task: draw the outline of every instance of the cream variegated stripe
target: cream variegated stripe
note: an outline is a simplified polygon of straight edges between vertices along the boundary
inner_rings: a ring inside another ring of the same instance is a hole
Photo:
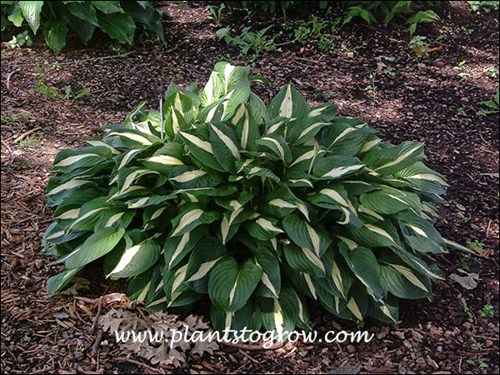
[[[236,113],[231,120],[232,124],[235,125],[240,121],[247,112],[246,108],[244,104],[241,104],[238,109]]]
[[[347,128],[337,136],[333,142],[331,143],[330,147],[334,145],[338,142],[343,138],[352,132],[356,131],[358,129],[349,127],[350,128]]]
[[[147,294],[149,290],[151,285],[151,281],[149,281],[142,290],[140,294],[138,295],[137,300],[141,302],[143,302],[146,297]]]
[[[364,144],[364,146],[361,151],[363,153],[367,152],[372,149],[381,142],[381,139],[374,139],[376,140],[369,141]]]
[[[418,150],[422,148],[423,146],[422,144],[418,144],[394,160],[383,165],[375,169],[375,171],[378,171],[397,165],[403,161],[408,158]]]
[[[406,225],[410,228],[416,233],[421,236],[428,238],[428,236],[426,232],[422,229],[414,225]]]
[[[300,202],[297,202],[296,205],[297,209],[301,212],[308,221],[310,221],[309,212],[309,211],[307,207],[304,203]]]
[[[335,308],[336,312],[339,313],[340,313],[340,298],[336,296],[334,296]]]
[[[341,236],[335,236],[338,238],[348,246],[349,250],[353,250],[359,247],[359,245],[354,241],[348,238]]]
[[[322,176],[324,178],[338,178],[348,173],[353,171],[357,171],[365,167],[363,166],[365,165],[354,165],[350,166],[340,167],[334,168]]]
[[[175,301],[175,299],[182,293],[177,292],[177,290],[182,284],[185,280],[186,276],[186,273],[188,265],[187,264],[179,268],[179,269],[176,273],[173,283],[172,283],[170,300],[169,304],[170,304]]]
[[[388,239],[395,244],[396,244],[395,240],[392,237],[388,232],[381,228],[371,224],[365,224],[365,228],[375,233]]]
[[[363,320],[363,316],[354,298],[351,298],[347,304],[348,309],[350,310],[357,319],[361,321]]]
[[[274,305],[273,312],[274,310],[273,318],[275,327],[278,335],[281,336],[283,332],[284,328],[284,319],[281,306],[278,299],[274,299]]]
[[[279,116],[281,117],[290,118],[292,117],[293,109],[292,90],[291,85],[288,85],[287,88],[283,102],[281,104],[279,112]]]
[[[197,137],[191,134],[183,132],[179,133],[185,138],[194,144],[199,148],[213,155],[213,150],[212,145],[208,142],[204,141]]]
[[[139,153],[140,150],[133,149],[133,150],[128,151],[122,159],[118,167],[118,171],[119,170],[129,163],[128,162],[132,159],[130,158],[134,157],[137,153]]]
[[[189,282],[196,281],[202,278],[208,274],[208,273],[213,267],[221,258],[217,258],[217,259],[201,264],[199,269],[198,270],[195,274],[191,276],[189,280],[186,280]]]
[[[304,161],[310,160],[314,158],[318,153],[317,150],[312,150],[303,154],[296,159],[290,166],[291,167]]]
[[[91,157],[100,157],[100,155],[95,153],[89,153],[87,154],[77,155],[65,158],[58,163],[53,166],[56,167],[63,167],[71,165],[83,159]]]
[[[393,268],[403,276],[411,283],[420,289],[424,290],[426,292],[430,292],[427,288],[417,277],[411,270],[403,266],[394,264],[389,265]]]
[[[286,121],[279,121],[279,122],[273,125],[268,129],[266,133],[268,134],[272,134],[278,130],[285,122]]]
[[[305,273],[301,273],[303,276],[305,280],[306,284],[314,299],[317,300],[317,296],[315,287],[309,274]]]
[[[212,107],[208,113],[207,112],[207,116],[205,120],[206,122],[210,122],[213,118],[214,117],[216,112],[219,107],[219,105]]]
[[[146,159],[143,159],[143,161],[169,166],[181,166],[185,164],[180,160],[172,156],[164,155],[156,155]]]
[[[159,174],[159,172],[150,170],[138,170],[131,173],[125,178],[124,182],[120,191],[122,193],[130,187],[135,180],[147,174]]]
[[[298,304],[299,308],[298,315],[301,322],[307,323],[307,322],[304,315],[304,307],[300,298],[299,298],[297,294],[296,297]]]
[[[315,117],[322,114],[328,107],[327,106],[323,106],[325,107],[322,107],[311,110],[308,116],[309,118]]]
[[[276,147],[281,158],[283,161],[285,158],[285,152],[283,147],[280,142],[276,139],[268,137],[264,137],[263,136],[262,141],[267,141],[273,143]]]
[[[329,124],[326,122],[317,122],[315,123],[314,123],[307,128],[299,135],[298,139],[299,141],[303,138],[307,136],[309,133],[313,131],[319,127]]]
[[[269,202],[269,205],[274,206],[280,208],[296,209],[296,205],[286,201],[282,199],[274,199]]]
[[[124,270],[126,267],[140,251],[142,244],[143,243],[136,245],[126,249],[117,265],[115,267],[108,275],[108,277],[118,273]]]
[[[65,231],[58,231],[60,232],[56,232],[45,238],[45,240],[50,241],[48,240],[52,240],[63,236],[66,234]]]
[[[232,325],[232,321],[234,316],[234,312],[228,312],[227,314],[226,312],[225,323],[225,327],[228,331],[230,329]]]
[[[236,67],[230,64],[226,64],[226,65],[224,68],[225,89],[225,92],[227,92],[229,88],[229,83],[232,75]]]
[[[319,257],[311,250],[303,246],[302,250],[309,261],[322,271],[326,275],[326,271],[324,265]]]
[[[144,145],[150,145],[153,143],[146,138],[138,134],[132,133],[125,133],[111,132],[107,134],[109,135],[107,136],[117,136],[127,138],[134,141],[138,142]]]
[[[447,186],[449,186],[447,182],[442,178],[436,175],[430,174],[416,174],[411,176],[405,177],[407,179],[411,179],[424,180],[437,182],[442,185]]]
[[[180,127],[179,120],[177,114],[177,113],[174,108],[173,110],[171,110],[172,129],[173,133],[176,134],[180,131]]]
[[[269,278],[268,274],[264,272],[264,270],[262,266],[256,261],[256,265],[263,271],[262,278],[261,280],[266,287],[271,291],[276,298],[280,298],[279,297],[276,290],[274,286]]]
[[[119,197],[127,194],[134,191],[141,190],[145,189],[145,187],[135,185],[137,186],[132,186],[125,190],[117,192],[117,193],[110,197],[107,201],[108,202]]]
[[[210,125],[212,129],[223,143],[227,146],[234,158],[239,159],[240,159],[240,155],[239,150],[237,146],[230,137],[223,133],[220,129],[213,125]]]
[[[390,194],[387,195],[387,196],[393,199],[406,205],[407,205],[407,202],[400,198],[394,195]]]
[[[397,321],[392,315],[389,309],[386,305],[381,305],[379,308],[383,314],[390,318],[395,324]]]
[[[230,228],[234,220],[243,212],[244,208],[240,207],[231,213],[231,214],[228,220],[226,216],[224,216],[221,222],[221,228],[222,240],[223,244],[226,244],[227,238],[228,237]],[[238,203],[240,202],[232,201]]]
[[[333,189],[329,189],[327,188],[320,191],[320,194],[327,196],[333,200],[334,201],[345,207],[349,207],[349,204],[347,200],[341,196],[338,192]]]
[[[248,145],[250,129],[249,116],[248,111],[245,111],[245,117],[244,119],[242,132],[241,139],[241,146],[245,149],[246,149]]]
[[[68,219],[75,219],[79,216],[80,210],[79,208],[74,208],[76,209],[71,209],[54,218],[55,219],[61,219],[59,220]]]
[[[384,221],[384,217],[380,215],[372,210],[363,205],[359,205],[358,209],[360,213],[361,212],[364,213],[377,219],[380,221]]]
[[[173,233],[172,236],[176,236],[177,235],[189,225],[200,218],[203,215],[204,211],[200,209],[195,209],[193,210],[188,212],[183,215],[177,227]]]
[[[275,226],[269,221],[263,218],[259,218],[256,222],[258,225],[267,231],[279,233],[283,233],[285,232],[281,229]]]
[[[162,278],[155,289],[155,293],[156,293],[162,289],[164,284],[164,282]]]
[[[246,167],[254,161],[254,159],[246,159],[243,163],[241,167],[239,168],[238,173],[239,173]]]
[[[110,217],[107,221],[105,225],[105,227],[110,227],[116,223],[125,213],[126,212],[122,212],[115,214]]]
[[[344,207],[340,207],[340,208],[343,212],[345,217],[343,221],[336,222],[342,225],[347,225],[351,220],[351,211]]]
[[[176,249],[169,262],[168,267],[170,269],[173,263],[181,253],[183,251],[190,239],[190,232],[187,232],[182,236],[180,241],[176,248]]]
[[[68,227],[67,232],[71,230],[75,225],[81,222],[91,216],[105,209],[105,207],[101,207],[90,211],[81,216],[77,219]]]
[[[313,185],[309,180],[305,179],[292,179],[288,181],[293,184],[301,183],[304,183],[308,185],[309,185],[312,189]]]
[[[318,234],[309,224],[305,223],[311,243],[312,243],[314,252],[318,255],[318,258],[320,256],[321,244],[320,238]]]
[[[174,101],[174,108],[181,113],[183,112],[182,102],[179,91],[175,94]]]
[[[149,308],[162,304],[167,302],[167,297],[165,296],[157,300],[153,301],[149,304],[146,306]]]
[[[73,179],[69,181],[56,187],[48,192],[47,195],[53,195],[63,191],[71,189],[82,186],[83,185],[91,183],[93,181],[74,179]]]
[[[205,171],[201,170],[196,170],[194,171],[188,171],[181,174],[175,177],[170,179],[170,180],[175,181],[179,183],[185,183],[190,182],[207,174]]]
[[[116,149],[102,141],[98,140],[90,140],[86,142],[89,144],[89,145],[97,147],[98,146],[102,146],[107,148],[114,154],[120,154],[120,152]]]
[[[345,299],[345,296],[344,289],[342,277],[340,270],[336,262],[334,260],[333,263],[331,273],[332,280],[333,280],[335,285]]]
[[[147,203],[150,198],[149,197],[139,198],[136,202],[127,205],[129,209],[134,209],[143,207],[145,203]]]

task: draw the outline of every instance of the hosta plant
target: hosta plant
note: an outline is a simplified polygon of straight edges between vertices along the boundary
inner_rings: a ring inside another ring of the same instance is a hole
[[[433,225],[437,215],[434,205],[445,191],[445,178],[424,165],[423,143],[407,142],[397,145],[382,141],[374,130],[361,120],[338,115],[335,103],[311,107],[291,85],[284,87],[267,107],[251,89],[252,78],[248,68],[218,62],[207,84],[199,93],[195,87],[181,88],[171,83],[164,97],[162,111],[144,110],[142,105],[129,114],[123,124],[103,127],[103,139],[91,139],[83,149],[61,151],[56,157],[47,193],[50,206],[56,207],[53,222],[45,233],[45,252],[60,257],[55,263],[65,264],[65,271],[50,278],[48,288],[50,296],[59,291],[84,267],[102,267],[107,278],[129,278],[128,295],[154,310],[191,307],[198,300],[208,297],[211,308],[211,320],[216,328],[285,329],[309,326],[308,299],[316,300],[335,316],[361,321],[366,315],[389,322],[398,321],[398,299],[417,299],[431,296],[431,280],[443,277],[431,256],[445,251],[446,244]]]

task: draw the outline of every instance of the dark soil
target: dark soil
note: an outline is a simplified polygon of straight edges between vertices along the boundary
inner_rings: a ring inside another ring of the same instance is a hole
[[[498,68],[498,12],[489,14],[470,13],[466,2],[453,2],[438,9],[441,21],[420,26],[417,33],[431,40],[443,35],[428,59],[417,58],[409,47],[406,29],[398,26],[374,27],[352,24],[334,33],[334,49],[322,53],[314,40],[309,44],[285,43],[294,37],[282,33],[276,41],[283,44],[276,52],[264,53],[252,67],[253,73],[267,76],[272,84],[259,87],[258,92],[267,100],[290,80],[310,103],[336,101],[342,114],[364,119],[386,139],[396,143],[408,140],[425,141],[429,166],[448,176],[450,187],[438,226],[445,237],[463,244],[476,241],[480,256],[467,256],[454,251],[438,258],[439,265],[449,274],[460,268],[480,274],[480,282],[476,289],[468,291],[450,279],[436,283],[433,301],[402,302],[401,322],[395,326],[367,320],[364,328],[376,334],[377,339],[366,345],[299,344],[273,351],[253,351],[224,347],[212,356],[193,358],[176,372],[207,373],[227,372],[388,373],[499,373],[499,289],[498,276],[499,232],[498,199],[499,115],[477,116],[482,101],[493,99],[499,79],[486,76],[484,70],[489,67]],[[130,110],[144,100],[156,108],[159,97],[172,80],[181,85],[206,81],[213,66],[219,59],[248,65],[248,58],[217,40],[215,33],[219,27],[226,26],[241,30],[243,17],[223,18],[221,26],[215,26],[207,18],[206,3],[163,2],[169,46],[147,42],[128,50],[113,52],[104,38],[85,49],[75,44],[58,57],[50,54],[38,38],[32,48],[10,50],[4,42],[1,51],[2,218],[1,267],[2,370],[9,373],[128,372],[167,373],[173,369],[148,365],[146,360],[117,358],[122,354],[112,341],[94,353],[95,332],[90,328],[97,309],[96,290],[103,294],[124,291],[124,285],[82,274],[81,282],[90,282],[93,293],[81,292],[82,297],[64,296],[48,299],[45,292],[47,277],[57,271],[40,252],[40,240],[51,219],[51,210],[45,207],[44,191],[54,155],[61,149],[78,147],[102,125],[120,122]],[[319,307],[312,306],[314,327],[321,331],[357,328],[353,324],[332,317]],[[62,91],[69,84],[75,93],[87,87],[92,93],[81,100],[53,99],[36,91],[37,82]],[[275,33],[285,30],[280,20],[262,19],[252,25],[257,29],[273,23]],[[494,317],[484,317],[480,314],[486,304],[494,306]],[[287,20],[294,26],[301,15],[291,14]]]

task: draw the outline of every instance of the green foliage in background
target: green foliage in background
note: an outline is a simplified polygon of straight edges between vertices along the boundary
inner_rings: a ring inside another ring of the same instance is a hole
[[[153,6],[151,1],[6,1],[2,1],[2,30],[9,25],[22,28],[26,23],[35,35],[40,29],[45,37],[46,44],[57,54],[65,47],[69,31],[76,34],[85,45],[92,37],[96,29],[100,29],[111,38],[121,43],[132,44],[138,24],[142,25],[147,31],[151,31],[164,41],[164,35],[161,23],[161,16]]]
[[[337,105],[332,103],[311,107],[291,85],[284,87],[268,106],[251,90],[252,77],[247,67],[238,67],[222,62],[217,64],[206,85],[199,93],[194,86],[183,89],[171,83],[164,97],[162,111],[144,109],[144,103],[128,115],[123,124],[103,127],[104,137],[89,140],[83,149],[62,151],[56,156],[47,191],[49,205],[55,208],[54,221],[46,231],[44,241],[45,253],[59,257],[55,264],[64,264],[66,270],[50,278],[47,290],[51,296],[61,290],[85,267],[95,267],[101,259],[104,274],[111,279],[129,279],[128,294],[153,310],[195,307],[194,303],[205,296],[210,300],[212,322],[216,328],[283,330],[309,326],[308,299],[319,301],[330,313],[345,319],[363,320],[367,315],[390,323],[398,321],[398,299],[418,299],[432,297],[432,279],[443,278],[431,256],[444,252],[448,244],[433,226],[438,214],[433,204],[440,201],[447,185],[443,176],[424,165],[424,145],[416,141],[396,145],[383,141],[363,120],[337,115]]]

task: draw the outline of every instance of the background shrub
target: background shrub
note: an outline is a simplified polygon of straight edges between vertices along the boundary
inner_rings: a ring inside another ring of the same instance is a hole
[[[2,30],[9,25],[22,28],[25,22],[36,35],[40,28],[45,36],[46,43],[55,53],[59,53],[66,45],[67,36],[70,31],[78,35],[81,41],[85,44],[92,38],[96,29],[100,29],[111,38],[122,43],[132,44],[136,33],[137,23],[143,26],[145,30],[153,32],[164,42],[164,35],[161,23],[161,16],[153,6],[151,1],[6,1],[2,1]]]

